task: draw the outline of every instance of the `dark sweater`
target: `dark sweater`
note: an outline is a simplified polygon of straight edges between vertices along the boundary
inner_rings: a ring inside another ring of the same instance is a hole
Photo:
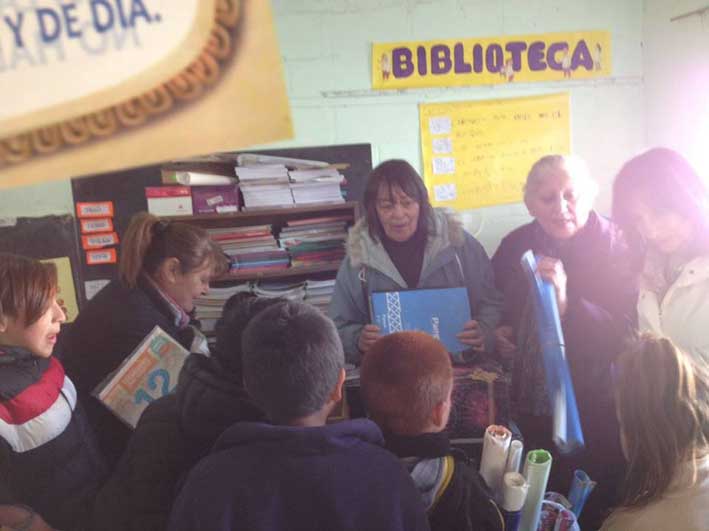
[[[253,423],[238,423],[227,430],[218,441],[211,455],[200,462],[191,472],[174,506],[169,527],[171,531],[205,530],[216,531],[247,530],[338,531],[342,530],[377,531],[415,531],[429,529],[421,500],[410,478],[397,459],[382,447],[383,441],[380,429],[369,420],[359,419],[317,427],[302,428]]]
[[[386,434],[386,448],[399,457],[410,472],[423,498],[432,531],[504,531],[504,520],[497,506],[493,500],[491,492],[476,469],[462,451],[451,449],[448,437],[444,432],[423,434],[416,436],[402,436],[391,434]]]
[[[161,531],[165,529],[179,482],[200,459],[207,455],[217,439],[228,427],[237,422],[262,420],[263,415],[247,396],[240,381],[223,368],[217,360],[198,354],[190,354],[180,374],[176,392],[155,401],[146,408],[127,447],[110,480],[98,495],[95,507],[95,528],[104,531]]]
[[[111,468],[116,464],[126,446],[131,430],[116,417],[91,394],[95,387],[121,364],[156,325],[189,349],[193,334],[190,328],[180,330],[176,324],[174,315],[166,303],[147,282],[141,281],[136,288],[131,289],[114,280],[98,293],[81,312],[69,328],[60,335],[56,353],[65,365],[68,374],[75,383],[80,399],[85,407],[89,421],[97,434],[99,445]]]

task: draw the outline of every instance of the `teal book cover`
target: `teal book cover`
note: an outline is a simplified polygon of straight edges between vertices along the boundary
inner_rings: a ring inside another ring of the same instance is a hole
[[[456,335],[462,331],[465,323],[471,319],[470,305],[466,288],[456,287],[457,288],[424,289],[378,292],[371,293],[372,322],[381,328],[383,335],[406,330],[417,330],[425,332],[439,339],[452,355],[467,350],[467,346],[458,341]]]

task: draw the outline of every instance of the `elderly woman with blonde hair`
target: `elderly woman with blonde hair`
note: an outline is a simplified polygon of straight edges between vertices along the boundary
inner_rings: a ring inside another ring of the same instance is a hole
[[[537,255],[539,274],[554,286],[562,324],[567,356],[574,385],[586,444],[585,450],[572,458],[556,456],[550,484],[551,489],[568,492],[574,468],[583,468],[599,483],[589,500],[582,516],[582,527],[597,528],[607,508],[614,504],[613,492],[622,475],[623,465],[610,380],[610,367],[633,325],[636,294],[628,263],[627,247],[619,229],[592,209],[598,188],[583,160],[574,156],[550,155],[540,159],[531,167],[524,190],[524,200],[533,221],[514,230],[503,239],[492,260],[497,286],[505,298],[501,324],[496,331],[498,353],[511,360],[513,376],[513,415],[520,427],[527,447],[553,449],[551,407],[547,394],[541,354],[527,282],[520,265],[520,257],[529,248]]]

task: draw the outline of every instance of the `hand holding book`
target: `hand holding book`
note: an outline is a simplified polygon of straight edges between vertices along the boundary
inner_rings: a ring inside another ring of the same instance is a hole
[[[363,327],[359,337],[358,344],[358,348],[362,353],[366,353],[376,340],[382,335],[380,329],[377,325],[372,324],[368,324]]]
[[[480,351],[484,350],[484,334],[482,329],[476,320],[470,320],[465,323],[462,331],[456,335],[459,341],[464,344],[473,348],[473,350]]]

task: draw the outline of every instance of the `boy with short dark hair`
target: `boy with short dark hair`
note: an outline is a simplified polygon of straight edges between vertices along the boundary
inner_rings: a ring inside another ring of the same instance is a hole
[[[327,415],[342,398],[344,355],[334,323],[319,311],[304,303],[286,302],[261,311],[251,322],[243,335],[243,372],[246,389],[272,423],[236,423],[221,436],[211,454],[194,468],[175,504],[169,528],[173,531],[247,529],[251,531],[270,530],[412,530],[429,529],[426,517],[418,492],[400,463],[383,448],[381,430],[366,418],[326,425]]]
[[[445,429],[450,413],[453,372],[449,354],[441,342],[422,332],[408,331],[388,335],[378,339],[363,359],[361,367],[361,394],[370,416],[384,431],[387,448],[399,457],[407,467],[420,492],[427,510],[432,531],[504,530],[503,519],[484,481],[462,452],[452,450]]]

